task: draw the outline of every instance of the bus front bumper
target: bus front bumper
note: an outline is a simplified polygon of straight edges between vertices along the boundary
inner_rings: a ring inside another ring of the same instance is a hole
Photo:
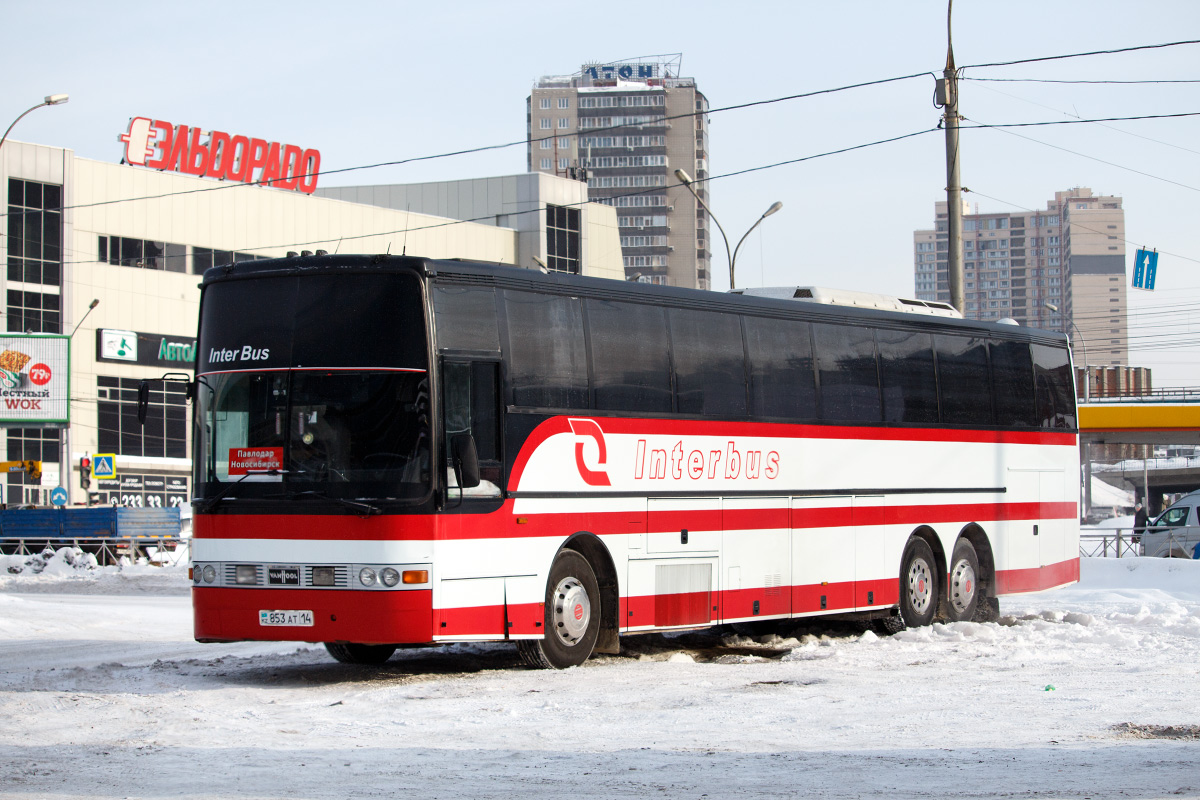
[[[374,591],[338,590],[277,590],[242,588],[193,587],[192,594],[195,639],[201,642],[266,641],[345,642],[372,644],[419,644],[433,642],[432,590]]]

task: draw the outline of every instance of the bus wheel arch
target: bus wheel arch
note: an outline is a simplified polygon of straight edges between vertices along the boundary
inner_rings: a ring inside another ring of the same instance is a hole
[[[562,549],[569,549],[578,552],[589,562],[596,579],[600,596],[600,628],[594,652],[610,654],[619,654],[619,579],[615,564],[607,547],[596,535],[589,532],[577,532],[565,542]]]
[[[615,586],[615,580],[598,577],[605,574],[606,551],[596,549],[592,542],[596,538],[589,536],[573,537],[556,552],[548,573],[544,598],[544,635],[540,639],[518,640],[517,645],[519,654],[524,662],[536,668],[564,668],[582,665],[597,649],[605,618],[615,618],[615,614],[606,613],[604,597],[600,588],[601,583]],[[609,569],[610,574],[615,576],[615,570]]]

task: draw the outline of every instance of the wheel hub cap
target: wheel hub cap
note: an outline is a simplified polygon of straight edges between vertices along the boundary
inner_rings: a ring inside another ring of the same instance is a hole
[[[583,637],[589,627],[591,612],[590,603],[586,590],[575,577],[568,577],[559,582],[554,594],[554,606],[552,618],[555,634],[564,645],[573,646]]]
[[[950,601],[953,608],[960,614],[964,613],[972,602],[976,586],[976,578],[973,568],[967,561],[963,560],[954,565],[950,578]]]
[[[923,615],[928,609],[932,601],[932,573],[925,559],[917,559],[912,562],[907,576],[909,599],[911,606],[916,613]]]

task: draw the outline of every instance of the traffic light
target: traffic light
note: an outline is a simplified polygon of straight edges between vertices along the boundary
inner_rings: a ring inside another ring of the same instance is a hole
[[[83,456],[80,460],[80,487],[86,490],[90,487],[91,473],[91,461],[89,457]]]

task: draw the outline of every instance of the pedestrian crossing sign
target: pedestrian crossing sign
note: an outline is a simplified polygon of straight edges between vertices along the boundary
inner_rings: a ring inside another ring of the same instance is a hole
[[[115,454],[97,454],[92,457],[92,477],[98,480],[115,480],[117,476],[115,472]]]

